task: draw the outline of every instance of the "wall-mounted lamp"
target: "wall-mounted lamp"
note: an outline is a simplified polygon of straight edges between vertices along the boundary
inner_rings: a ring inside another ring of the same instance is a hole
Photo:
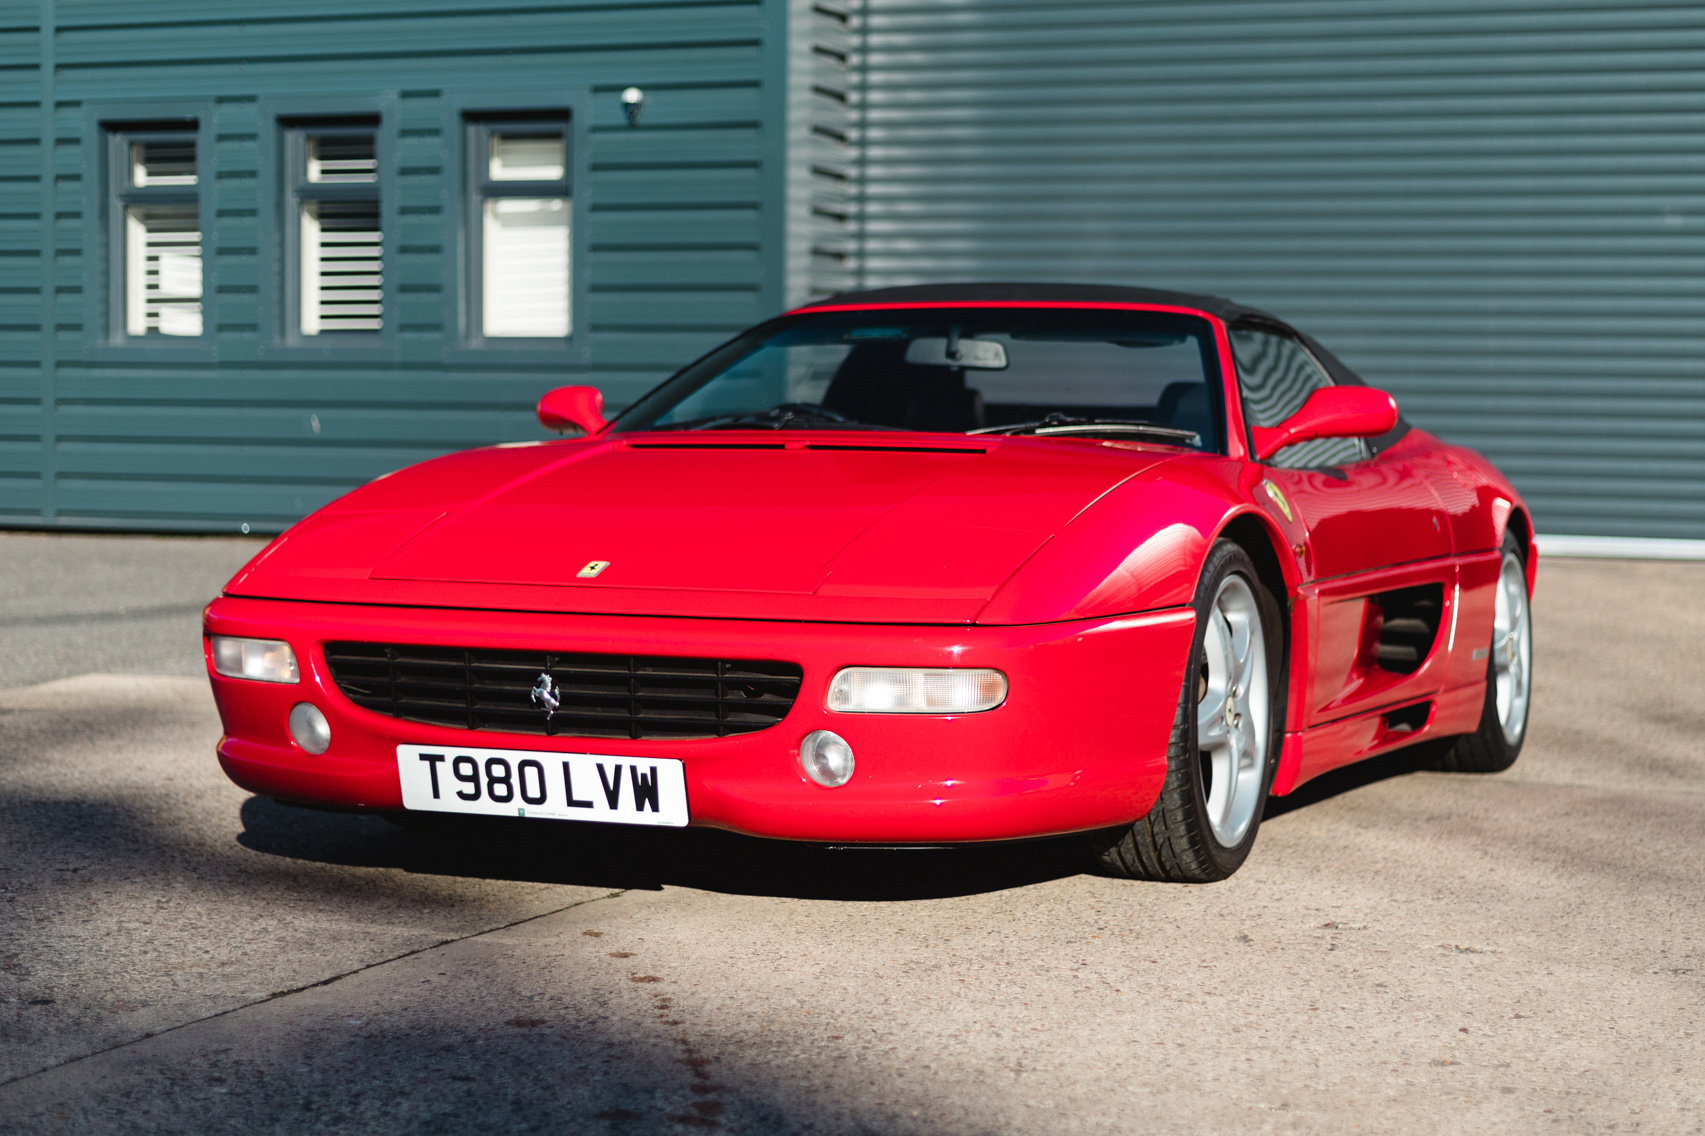
[[[638,86],[630,86],[621,92],[620,99],[630,127],[637,126],[645,98],[644,92]]]

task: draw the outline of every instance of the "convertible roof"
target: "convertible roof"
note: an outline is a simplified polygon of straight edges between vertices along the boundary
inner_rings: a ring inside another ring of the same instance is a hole
[[[1291,331],[1309,347],[1336,382],[1352,385],[1366,385],[1364,380],[1316,340],[1271,314],[1216,296],[1116,285],[1055,283],[1000,282],[969,282],[905,286],[837,294],[805,304],[798,311],[839,305],[976,302],[1133,303],[1193,308],[1229,322],[1245,319],[1258,319]]]
[[[1120,303],[1153,304],[1193,308],[1229,321],[1253,316],[1285,326],[1284,322],[1269,314],[1220,297],[1154,289],[1113,285],[1052,283],[992,282],[915,285],[837,294],[808,303],[805,308],[851,304],[877,304],[1009,301]]]

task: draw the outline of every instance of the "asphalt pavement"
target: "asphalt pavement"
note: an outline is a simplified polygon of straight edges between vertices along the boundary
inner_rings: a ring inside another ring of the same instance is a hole
[[[196,610],[259,545],[252,540],[0,535],[0,1132],[663,1133],[705,1128],[744,1133],[1705,1132],[1705,906],[1704,564],[1547,560],[1539,575],[1533,732],[1516,767],[1491,777],[1420,772],[1400,756],[1327,776],[1275,805],[1246,867],[1229,882],[1197,888],[1088,876],[1069,840],[946,852],[835,852],[706,832],[646,832],[517,820],[440,834],[408,834],[379,818],[287,808],[226,782],[211,754],[220,729],[201,672]]]

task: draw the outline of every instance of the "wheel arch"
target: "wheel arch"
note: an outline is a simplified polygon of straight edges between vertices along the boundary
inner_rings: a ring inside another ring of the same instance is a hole
[[[1289,544],[1271,519],[1257,511],[1248,510],[1232,514],[1216,536],[1234,542],[1250,557],[1262,584],[1268,588],[1279,606],[1280,643],[1279,654],[1287,663],[1286,669],[1292,680],[1287,682],[1282,704],[1285,722],[1296,721],[1301,708],[1295,701],[1299,691],[1306,689],[1307,684],[1294,681],[1294,676],[1307,674],[1310,666],[1308,637],[1299,630],[1296,597],[1301,576],[1295,561],[1288,556]]]
[[[1281,535],[1257,512],[1244,512],[1233,516],[1224,524],[1217,536],[1237,543],[1250,557],[1262,582],[1280,602],[1283,610],[1288,614],[1298,580],[1294,564],[1281,555],[1280,549],[1287,547]]]
[[[1531,598],[1536,579],[1537,558],[1534,554],[1534,534],[1531,520],[1524,505],[1518,505],[1513,508],[1503,531],[1514,535],[1521,548],[1528,592]],[[1504,533],[1499,533],[1498,538],[1501,546]]]

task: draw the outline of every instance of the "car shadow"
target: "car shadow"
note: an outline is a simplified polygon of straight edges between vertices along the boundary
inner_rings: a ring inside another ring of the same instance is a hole
[[[933,899],[1002,891],[1086,873],[1090,868],[1081,836],[950,846],[835,846],[756,838],[713,829],[661,829],[547,820],[418,815],[397,818],[310,808],[256,796],[242,804],[239,845],[267,856],[352,867],[392,868],[418,874],[641,890],[677,886],[730,894],[864,901]],[[1270,821],[1383,781],[1429,770],[1432,748],[1420,744],[1317,776],[1287,796],[1270,798],[1263,816]]]
[[[1269,820],[1343,795],[1357,789],[1388,780],[1430,770],[1435,756],[1435,747],[1422,743],[1343,767],[1315,777],[1286,796],[1270,798],[1264,812],[1264,819]]]
[[[994,892],[1082,874],[1088,865],[1081,838],[1070,837],[945,847],[901,848],[834,847],[750,837],[711,829],[646,829],[576,822],[463,817],[410,817],[406,828],[378,816],[303,808],[256,796],[242,804],[239,845],[265,855],[352,867],[384,867],[424,874],[654,891],[672,885],[730,894],[863,901],[934,899]]]

